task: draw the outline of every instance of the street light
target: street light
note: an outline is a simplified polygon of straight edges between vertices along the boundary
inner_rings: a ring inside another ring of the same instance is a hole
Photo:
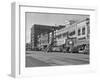
[[[69,46],[70,45],[73,45],[74,44],[72,40],[68,41]]]
[[[72,44],[72,41],[69,41],[69,44]]]

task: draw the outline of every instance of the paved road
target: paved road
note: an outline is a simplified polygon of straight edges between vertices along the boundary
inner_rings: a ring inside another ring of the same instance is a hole
[[[51,66],[47,63],[45,63],[45,62],[34,58],[30,56],[26,56],[26,67],[35,67],[39,66],[37,67],[42,66]]]
[[[55,53],[57,52],[49,53],[39,52],[35,52],[29,51],[31,52],[26,52],[29,54],[26,54],[26,67],[35,67],[39,66],[37,67],[44,66],[52,66],[67,65],[76,65],[85,64],[89,64],[89,55],[80,54],[76,54],[70,53],[72,54],[67,53],[69,54],[59,53]]]

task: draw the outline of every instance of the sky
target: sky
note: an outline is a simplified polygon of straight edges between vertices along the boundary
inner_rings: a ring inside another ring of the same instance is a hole
[[[31,29],[32,25],[36,24],[47,25],[53,26],[56,25],[65,25],[67,21],[68,22],[70,20],[79,21],[83,20],[89,17],[88,15],[84,15],[74,14],[60,14],[56,13],[58,14],[46,13],[37,13],[31,12],[27,12],[25,13],[25,17],[26,31],[26,43],[29,43],[31,39]]]

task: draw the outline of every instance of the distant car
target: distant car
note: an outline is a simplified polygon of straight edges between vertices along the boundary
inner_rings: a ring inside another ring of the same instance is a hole
[[[85,54],[89,54],[89,49],[87,48],[83,50],[79,50],[79,53]]]
[[[78,49],[79,48],[75,47],[71,50],[72,52],[73,53],[79,53]]]

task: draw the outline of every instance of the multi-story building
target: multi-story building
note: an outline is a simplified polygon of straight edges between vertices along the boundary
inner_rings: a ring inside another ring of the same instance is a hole
[[[39,31],[36,30],[36,26],[34,24],[31,29],[31,48],[32,50],[36,48],[37,46],[37,42],[38,44],[37,40],[37,36]]]
[[[72,49],[72,48],[76,47],[80,47],[80,48],[87,45],[88,44],[89,46],[89,33],[90,35],[89,30],[90,32],[89,28],[90,30],[89,25],[89,19],[84,19],[86,20],[83,20],[79,22],[73,22],[73,23],[61,26],[61,25],[57,27],[57,26],[40,25],[36,24],[32,26],[34,27],[31,28],[31,48],[33,49],[37,48],[40,49],[44,49],[50,47],[51,44],[53,44],[53,46],[62,46],[67,48],[68,47]]]
[[[53,45],[53,47],[56,43],[56,36],[55,38],[56,34],[56,30],[58,29],[62,29],[60,28],[66,27],[61,25],[57,26],[52,26],[44,25],[34,24],[31,29],[31,47],[33,50],[36,49],[44,49],[51,45]]]
[[[87,43],[85,44],[89,43],[89,34],[90,34],[89,30],[90,32],[89,28],[90,30],[89,23],[89,19],[84,20],[82,21],[77,24],[77,33],[78,31],[77,36],[77,45],[84,43],[84,44]]]
[[[77,36],[77,32],[76,27],[77,29],[76,23],[72,23],[74,24],[67,24],[66,27],[65,27],[61,29],[56,31],[56,35],[57,45],[61,45],[65,44],[66,40],[70,37],[71,38],[75,38]]]
[[[80,21],[77,25],[77,33],[78,31],[77,36],[77,43],[73,46],[77,46],[79,50],[84,50],[84,49],[88,50],[88,54],[89,52],[89,44],[90,36],[89,38],[90,34],[90,22],[88,17],[86,20]]]
[[[80,47],[81,49],[82,46],[89,45],[89,33],[90,35],[89,30],[90,32],[89,28],[90,30],[89,23],[89,19],[87,17],[87,19],[77,22],[72,23],[74,24],[65,25],[67,26],[61,29],[56,31],[56,36],[57,46],[66,45],[66,47],[70,47],[71,48],[76,47]]]
[[[54,41],[54,34],[55,26],[51,26],[45,25],[34,24],[31,29],[31,47],[34,51],[34,49],[46,48],[50,43]]]

